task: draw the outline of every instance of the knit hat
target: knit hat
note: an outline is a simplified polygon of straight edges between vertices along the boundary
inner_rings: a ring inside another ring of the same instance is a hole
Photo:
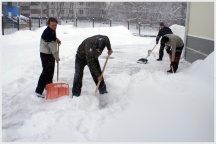
[[[106,45],[105,43],[105,39],[103,38],[97,38],[97,48],[101,51],[103,51]]]
[[[164,26],[164,23],[162,22],[159,23],[160,26]]]

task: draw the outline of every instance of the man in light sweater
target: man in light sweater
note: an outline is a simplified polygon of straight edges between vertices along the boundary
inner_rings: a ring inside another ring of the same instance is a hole
[[[166,46],[166,50],[170,57],[171,61],[170,68],[171,69],[166,72],[172,73],[172,66],[175,74],[176,70],[177,72],[179,62],[183,48],[184,48],[184,44],[182,39],[178,36],[173,34],[167,34],[165,35],[164,35],[162,39],[160,40],[164,42]]]
[[[42,95],[43,92],[47,84],[52,83],[53,75],[54,75],[55,61],[58,63],[60,60],[57,49],[57,44],[60,45],[61,43],[61,42],[56,36],[56,30],[58,22],[55,18],[49,18],[47,28],[43,31],[40,42],[40,55],[43,69],[41,75],[40,75],[37,87],[35,91],[36,96],[44,98],[45,96]]]

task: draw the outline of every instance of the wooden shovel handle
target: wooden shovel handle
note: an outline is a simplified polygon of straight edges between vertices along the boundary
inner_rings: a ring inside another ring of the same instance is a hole
[[[57,63],[57,82],[58,84],[59,74],[59,60]],[[59,56],[59,44],[57,44],[58,46],[58,58]]]
[[[108,61],[108,59],[110,55],[108,55],[105,62],[101,75],[101,77],[102,77],[105,70],[106,65]],[[95,92],[95,96],[96,96],[98,89],[100,85],[101,81],[98,81]]]
[[[173,65],[172,67],[171,65],[172,73],[174,73]],[[169,53],[168,56],[169,55],[170,62],[171,64],[171,59]]]
[[[146,59],[148,58],[154,49],[157,45],[158,44],[156,44],[151,51],[147,56]]]

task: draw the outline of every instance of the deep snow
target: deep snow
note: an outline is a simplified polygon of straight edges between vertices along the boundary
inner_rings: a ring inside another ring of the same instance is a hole
[[[70,25],[59,25],[57,29],[57,36],[62,42],[60,49],[60,81],[70,84],[70,94],[71,91],[74,73],[74,61],[77,48],[84,39],[95,34],[101,34],[108,35],[110,39],[113,51],[108,62],[104,75],[105,80],[109,93],[105,95],[100,95],[94,96],[95,86],[90,73],[88,67],[85,68],[84,73],[82,93],[79,98],[62,97],[57,100],[49,101],[36,97],[34,93],[41,70],[41,64],[39,54],[39,43],[40,37],[45,27],[40,28],[35,31],[21,31],[8,35],[2,37],[2,135],[3,142],[22,142],[26,141],[35,142],[83,142],[87,141],[102,142],[118,142],[135,141],[140,142],[161,141],[165,142],[172,141],[176,142],[191,141],[214,141],[214,53],[210,54],[205,60],[198,60],[191,64],[182,59],[176,74],[167,74],[166,72],[169,68],[169,60],[166,53],[162,62],[157,62],[159,45],[157,46],[148,59],[148,64],[139,64],[135,62],[140,58],[146,57],[148,49],[152,49],[155,44],[155,38],[148,38],[133,36],[126,28],[121,26],[108,28],[76,28]],[[183,38],[184,34],[184,27],[176,25],[171,26],[173,32]],[[106,49],[99,59],[102,68],[103,67],[107,53]],[[56,81],[56,75],[54,75],[54,81]]]

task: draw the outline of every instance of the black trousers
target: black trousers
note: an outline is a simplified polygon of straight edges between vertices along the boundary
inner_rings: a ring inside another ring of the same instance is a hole
[[[165,42],[164,44],[161,40],[161,43],[159,51],[159,59],[162,59],[164,55]]]
[[[184,47],[184,45],[181,47],[177,47],[176,50],[174,61],[173,69],[175,73],[177,71],[180,59],[182,51]],[[171,50],[170,57],[171,59],[172,53],[172,52]]]
[[[83,73],[84,68],[87,64],[86,60],[81,58],[77,55],[76,54],[75,67],[75,71],[73,84],[72,93],[73,96],[80,96],[81,92],[82,85]],[[99,88],[99,92],[103,92],[106,91],[106,85],[104,81],[104,79],[103,79],[100,84]],[[93,71],[90,70],[90,72],[95,83],[97,86],[98,80],[98,78]],[[94,65],[96,66],[100,73],[102,73],[101,70],[100,65],[98,59],[95,59]]]
[[[53,78],[55,66],[55,60],[52,54],[48,54],[40,53],[41,60],[43,69],[41,75],[40,75],[37,87],[35,91],[36,92],[40,94],[42,94],[47,84],[51,83],[53,82]]]

